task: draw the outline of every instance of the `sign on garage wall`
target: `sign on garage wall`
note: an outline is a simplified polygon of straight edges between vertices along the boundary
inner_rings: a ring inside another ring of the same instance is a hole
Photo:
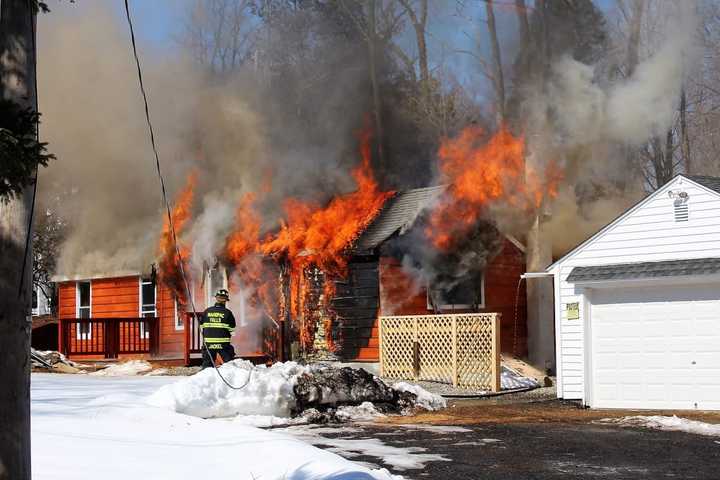
[[[567,319],[570,320],[576,320],[580,318],[579,313],[579,302],[575,302],[573,303],[567,303],[566,306]]]

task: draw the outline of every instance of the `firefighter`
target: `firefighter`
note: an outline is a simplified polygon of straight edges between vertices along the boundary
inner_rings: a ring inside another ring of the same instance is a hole
[[[216,303],[204,311],[201,321],[201,327],[205,345],[208,347],[203,349],[203,368],[212,367],[211,355],[217,365],[233,360],[235,356],[234,347],[230,342],[236,323],[233,313],[224,305],[229,301],[229,292],[225,289],[219,289],[215,295]]]

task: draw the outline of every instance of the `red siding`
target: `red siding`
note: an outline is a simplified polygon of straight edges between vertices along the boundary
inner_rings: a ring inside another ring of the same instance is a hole
[[[504,352],[513,352],[514,346],[520,356],[527,356],[527,313],[524,281],[521,285],[518,306],[517,326],[515,319],[515,306],[518,284],[521,275],[525,270],[524,253],[507,239],[502,250],[486,267],[484,279],[485,307],[478,312],[498,312],[502,314],[501,325],[501,347]],[[416,281],[404,272],[399,261],[393,258],[383,257],[380,261],[380,315],[424,315],[432,312],[427,307],[427,292],[425,285],[417,285]]]
[[[63,282],[58,285],[58,314],[59,318],[76,318],[76,282]]]
[[[140,281],[139,276],[117,278],[97,279],[91,280],[91,286],[92,308],[91,313],[93,318],[106,318],[119,317],[136,318],[140,316],[140,308],[139,304],[140,290]]]
[[[170,289],[161,284],[157,287],[157,303],[158,315],[160,323],[160,350],[159,354],[164,357],[171,357],[184,356],[184,330],[177,330],[175,324],[175,301],[174,296]]]
[[[92,318],[108,318],[119,317],[136,318],[140,316],[140,276],[135,276],[97,279],[91,280]],[[158,284],[156,294],[157,314],[159,318],[160,328],[159,356],[169,358],[182,358],[184,354],[184,331],[175,329],[175,302],[170,289]],[[77,317],[76,306],[76,281],[58,283],[58,306],[59,318],[73,318]],[[147,358],[147,355],[137,355],[131,356],[123,355],[123,358]],[[71,335],[71,342],[75,347],[75,336]],[[95,358],[95,356],[86,356],[82,358]],[[93,335],[98,335],[94,328]],[[100,336],[98,340],[103,341]]]

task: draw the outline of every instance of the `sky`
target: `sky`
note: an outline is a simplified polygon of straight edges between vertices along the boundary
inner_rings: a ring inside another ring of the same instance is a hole
[[[164,47],[175,48],[175,43],[174,37],[182,30],[184,13],[194,0],[130,0],[129,3],[135,30],[139,41],[152,43],[154,47]],[[125,17],[124,0],[102,0],[120,16]]]

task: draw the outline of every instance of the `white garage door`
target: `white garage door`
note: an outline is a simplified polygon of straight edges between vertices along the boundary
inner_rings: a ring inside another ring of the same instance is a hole
[[[591,365],[591,380],[590,405],[597,408],[686,409],[720,410],[720,284],[692,286],[612,289],[595,289],[590,295]]]

